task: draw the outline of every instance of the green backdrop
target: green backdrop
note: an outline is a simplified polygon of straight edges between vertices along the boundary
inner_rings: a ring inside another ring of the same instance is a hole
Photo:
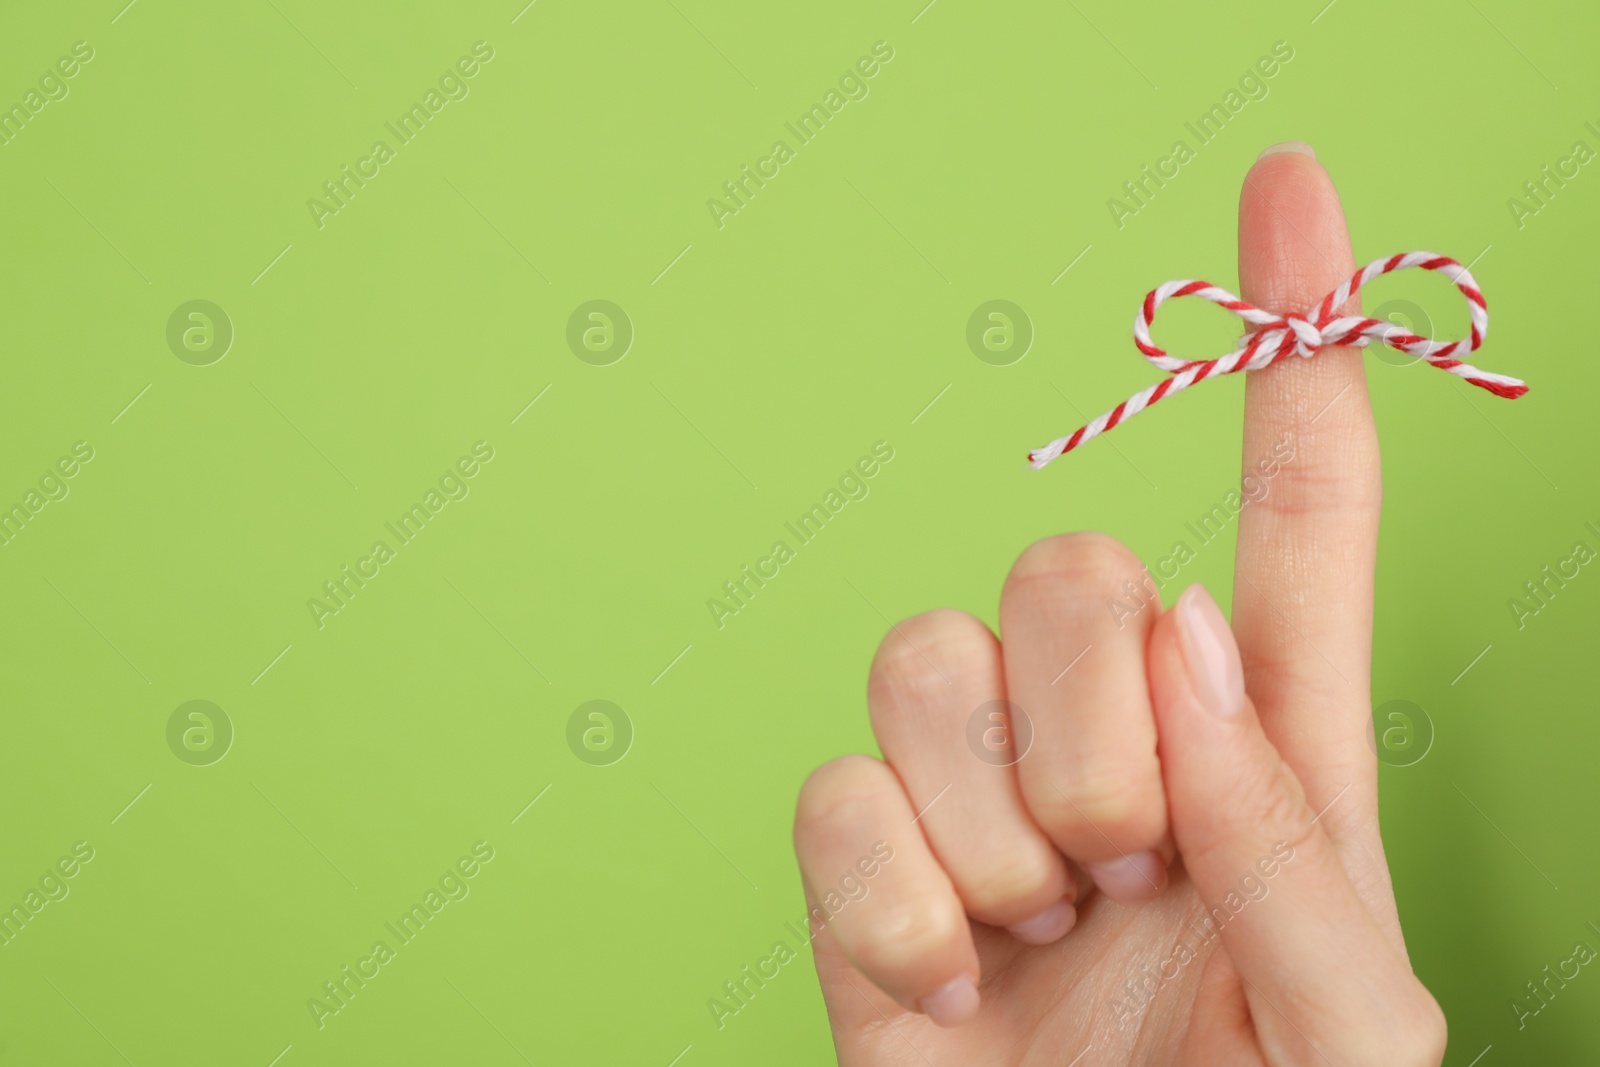
[[[1138,299],[1159,281],[1196,275],[1235,285],[1235,208],[1241,175],[1265,144],[1309,140],[1340,184],[1359,260],[1422,247],[1472,261],[1495,314],[1484,366],[1530,380],[1532,394],[1511,405],[1421,367],[1370,359],[1387,476],[1373,698],[1383,711],[1385,828],[1415,966],[1450,1015],[1453,1064],[1589,1063],[1600,1055],[1600,978],[1583,972],[1521,1027],[1510,1003],[1600,925],[1594,646],[1600,631],[1600,570],[1567,560],[1600,544],[1591,318],[1600,214],[1600,89],[1592,5],[1350,0],[1143,8],[1111,3],[836,2],[775,8],[711,0],[315,4],[315,2],[8,4],[0,24],[0,143],[4,380],[0,393],[0,635],[5,683],[0,881],[1,1064],[818,1063],[832,1051],[808,956],[718,1029],[705,1002],[804,911],[787,836],[796,787],[817,762],[872,745],[863,706],[865,666],[889,620],[945,604],[994,620],[1000,579],[1026,543],[1066,529],[1101,528],[1155,560],[1237,484],[1241,382],[1213,384],[1039,474],[1021,456],[1156,379],[1127,336]],[[1465,330],[1463,303],[1442,279],[1399,277],[1376,286],[1366,305],[1449,336]],[[1181,352],[1224,352],[1238,323],[1205,306],[1175,309],[1159,327]],[[785,531],[875,447],[891,456],[804,546]],[[993,299],[1020,307],[1011,349],[968,345],[969,317]],[[1138,204],[1123,189],[1183,140],[1193,158]],[[1233,528],[1183,570],[1226,595]],[[795,551],[760,588],[742,577],[780,541]],[[1202,143],[1188,128],[1216,104],[1228,120]]]

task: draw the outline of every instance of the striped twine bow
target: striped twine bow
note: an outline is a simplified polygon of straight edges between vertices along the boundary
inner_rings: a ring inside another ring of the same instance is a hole
[[[1487,332],[1488,318],[1485,300],[1469,270],[1454,259],[1429,252],[1417,251],[1371,262],[1321,300],[1313,317],[1292,313],[1281,317],[1253,306],[1227,291],[1202,280],[1173,280],[1148,293],[1134,321],[1134,341],[1147,360],[1171,375],[1071,434],[1029,453],[1029,465],[1037,470],[1162,399],[1208,378],[1267,367],[1292,353],[1308,359],[1326,346],[1365,347],[1372,338],[1507,399],[1515,399],[1528,391],[1526,384],[1517,379],[1484,371],[1452,357],[1463,345],[1469,353],[1481,347]],[[1442,272],[1467,297],[1471,326],[1470,338],[1442,343],[1410,333],[1393,323],[1357,316],[1336,316],[1334,309],[1342,307],[1363,285],[1384,274],[1413,267]],[[1241,348],[1214,360],[1194,361],[1173,357],[1152,343],[1149,331],[1157,308],[1168,299],[1194,295],[1236,313],[1253,327]]]

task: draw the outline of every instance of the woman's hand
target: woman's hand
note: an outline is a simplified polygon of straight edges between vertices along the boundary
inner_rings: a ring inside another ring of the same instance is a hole
[[[1330,349],[1309,360],[1289,360],[1248,376],[1243,461],[1253,501],[1240,512],[1232,628],[1203,587],[1192,586],[1166,611],[1140,561],[1112,538],[1086,532],[1039,541],[1017,559],[1001,594],[1002,645],[979,620],[955,611],[930,612],[894,627],[876,655],[869,684],[870,719],[887,762],[850,755],[819,768],[803,786],[794,837],[812,916],[816,961],[842,1065],[1218,1065],[1438,1067],[1446,1044],[1443,1014],[1409,968],[1379,833],[1369,690],[1374,555],[1381,496],[1378,448],[1358,350]],[[1304,145],[1265,152],[1244,180],[1238,227],[1243,298],[1278,312],[1303,311],[1355,270],[1344,219],[1332,182]]]

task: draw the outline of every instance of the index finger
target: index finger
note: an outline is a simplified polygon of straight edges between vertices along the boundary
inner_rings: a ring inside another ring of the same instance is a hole
[[[1375,554],[1382,492],[1378,444],[1359,348],[1329,346],[1308,359],[1288,358],[1248,375],[1243,440],[1244,507],[1239,520],[1233,615],[1248,686],[1269,737],[1302,780],[1314,810],[1344,793],[1325,821],[1348,869],[1356,885],[1373,888],[1368,904],[1381,924],[1396,932],[1377,827],[1376,760],[1367,738],[1370,722],[1370,668]],[[1344,215],[1333,181],[1306,145],[1291,143],[1265,151],[1245,177],[1239,208],[1239,268],[1243,299],[1276,313],[1307,313],[1356,270]],[[1341,313],[1355,313],[1357,297]]]

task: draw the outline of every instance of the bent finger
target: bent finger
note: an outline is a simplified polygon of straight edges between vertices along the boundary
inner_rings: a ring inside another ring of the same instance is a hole
[[[944,610],[918,615],[894,627],[874,657],[868,688],[872,724],[881,749],[918,813],[917,821],[972,918],[986,924],[1007,927],[1018,939],[1037,944],[1056,940],[1074,925],[1076,890],[1063,858],[1025,809],[1013,766],[1021,756],[1006,702],[1000,644],[981,620],[960,611]]]
[[[1145,666],[1145,644],[1160,602],[1138,557],[1110,536],[1081,531],[1040,540],[1021,554],[1007,577],[1000,608],[1007,693],[1032,720],[1035,744],[1017,768],[1024,796],[1035,819],[1069,858],[1084,865],[1098,886],[1111,898],[1130,903],[1152,900],[1166,885],[1166,813]],[[1140,597],[1140,610],[1118,609],[1125,597]]]
[[[922,1012],[939,1025],[952,1026],[967,1022],[978,1013],[979,962],[969,923],[955,889],[913,819],[915,815],[898,779],[887,766],[866,756],[846,756],[816,769],[803,786],[797,807],[794,840],[814,927],[826,925],[843,954],[866,978],[908,1010]]]

